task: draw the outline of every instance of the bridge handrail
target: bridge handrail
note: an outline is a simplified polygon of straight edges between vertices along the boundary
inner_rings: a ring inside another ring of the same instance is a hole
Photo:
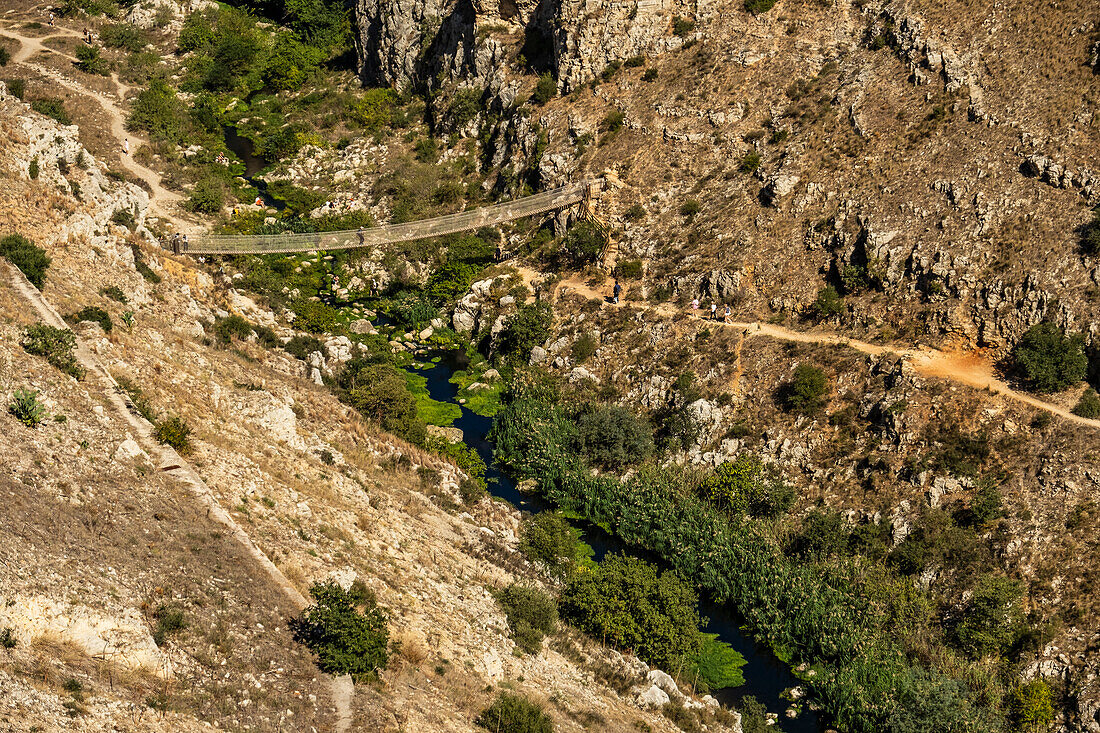
[[[602,180],[596,179],[566,185],[530,196],[477,209],[399,224],[386,224],[364,229],[314,233],[287,233],[271,235],[199,235],[192,238],[185,254],[236,254],[344,249],[413,240],[446,235],[501,223],[566,206],[583,201],[586,192],[600,187]]]

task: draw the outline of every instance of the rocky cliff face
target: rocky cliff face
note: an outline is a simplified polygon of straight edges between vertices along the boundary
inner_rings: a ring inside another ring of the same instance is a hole
[[[532,68],[552,71],[563,91],[571,91],[598,74],[611,62],[642,55],[653,55],[681,47],[685,39],[672,33],[675,17],[695,18],[704,10],[696,0],[640,0],[624,3],[601,0],[554,0],[535,2],[528,0],[361,0],[356,9],[361,78],[368,84],[408,87],[424,84],[433,89],[443,82],[461,80],[485,89],[522,55]]]

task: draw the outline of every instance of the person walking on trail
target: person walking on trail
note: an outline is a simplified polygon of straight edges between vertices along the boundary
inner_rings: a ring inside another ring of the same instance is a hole
[[[359,245],[362,246],[365,244],[365,234],[364,229],[361,225],[357,231]]]
[[[728,323],[731,316],[731,306],[727,303],[724,309],[724,313],[723,322]]]
[[[712,301],[710,308],[710,319],[716,321],[717,319],[717,303]]]
[[[503,249],[499,243],[495,246],[495,261],[499,262],[503,261],[504,257]]]
[[[698,312],[700,307],[700,302],[698,296],[692,300],[691,306],[694,316],[698,316]]]
[[[51,9],[49,16],[49,24],[51,27],[54,26],[54,14]]]
[[[617,278],[614,283],[613,290],[613,304],[619,304],[622,288]]]
[[[123,143],[123,147],[124,153],[128,155],[130,147],[128,139],[124,139]]]

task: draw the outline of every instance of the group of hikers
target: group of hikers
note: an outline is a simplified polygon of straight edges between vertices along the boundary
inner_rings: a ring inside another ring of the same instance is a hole
[[[732,311],[731,307],[728,303],[724,304],[722,313],[719,314],[719,305],[717,301],[711,301],[709,308],[709,319],[715,321],[720,321],[724,323],[728,323],[732,315]],[[622,295],[622,286],[616,277],[612,289],[612,294],[608,301],[616,305],[620,303],[620,299]],[[691,310],[694,317],[700,317],[701,303],[700,298],[696,297],[691,301]]]
[[[171,245],[171,249],[174,253],[187,252],[189,249],[189,242],[188,235],[175,232],[172,236],[170,241]]]

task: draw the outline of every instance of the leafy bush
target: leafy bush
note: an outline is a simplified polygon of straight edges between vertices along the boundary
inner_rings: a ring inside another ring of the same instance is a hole
[[[458,487],[459,495],[465,505],[469,506],[475,504],[488,494],[487,489],[483,480],[478,480],[469,476],[462,479]]]
[[[971,658],[976,659],[1006,651],[1015,640],[1023,620],[1021,583],[997,576],[985,576],[978,584],[963,609],[961,616],[951,630],[951,636],[956,646]]]
[[[133,131],[145,131],[155,140],[164,140],[176,143],[184,142],[188,131],[187,116],[184,105],[177,97],[174,89],[161,79],[153,79],[147,88],[141,91],[132,102],[127,122],[127,128]]]
[[[214,323],[213,330],[218,341],[222,344],[228,344],[235,338],[242,340],[246,340],[251,337],[253,330],[252,324],[242,317],[237,315],[230,315],[223,318],[217,318]]]
[[[492,733],[552,733],[554,729],[553,721],[541,705],[513,693],[501,692],[489,707],[482,711],[474,722]]]
[[[191,430],[188,424],[181,418],[177,416],[171,416],[155,425],[154,436],[157,441],[173,448],[182,454],[190,452],[191,447],[189,439]]]
[[[567,233],[563,242],[563,249],[577,264],[582,265],[596,260],[606,247],[608,240],[607,233],[597,224],[587,221],[583,221],[574,225]]]
[[[390,315],[402,324],[417,329],[421,329],[433,319],[439,316],[439,312],[428,299],[421,295],[403,291],[398,297],[389,310]]]
[[[209,214],[217,214],[222,210],[225,204],[225,193],[221,182],[213,177],[205,177],[196,182],[186,205],[192,211]]]
[[[606,131],[610,133],[615,133],[623,128],[625,121],[625,114],[619,110],[613,110],[608,112],[603,121],[603,126]]]
[[[11,55],[6,47],[0,46],[0,66],[5,66],[10,61]]]
[[[745,0],[745,6],[746,10],[754,15],[762,14],[773,8],[777,1],[778,0]]]
[[[695,22],[688,19],[683,18],[679,16],[675,16],[673,20],[673,34],[682,38],[688,36],[694,31],[696,26]]]
[[[315,602],[298,617],[290,620],[289,625],[295,640],[311,649],[318,657],[318,666],[323,672],[336,675],[349,674],[358,682],[377,679],[379,672],[387,666],[389,658],[389,635],[386,617],[370,592],[353,587],[352,591],[346,591],[333,580],[312,585],[309,591]]]
[[[322,355],[327,356],[327,351],[324,345],[320,340],[313,336],[295,335],[281,348],[297,358],[304,361],[314,352],[320,352]]]
[[[107,48],[121,48],[133,53],[144,51],[146,43],[143,33],[135,26],[125,23],[105,24],[99,28],[99,38]]]
[[[783,483],[772,487],[766,479],[762,462],[752,454],[742,453],[734,460],[721,464],[699,485],[700,494],[710,502],[735,514],[751,513],[761,515],[784,512],[793,498],[791,491],[782,491]]]
[[[579,629],[620,649],[631,649],[647,663],[672,670],[699,653],[702,643],[698,630],[697,593],[674,571],[659,572],[658,567],[634,556],[608,555],[594,571],[573,575],[563,592],[560,604],[561,616]]]
[[[1042,392],[1053,392],[1060,391],[1084,379],[1087,369],[1088,361],[1083,348],[1083,337],[1079,334],[1067,335],[1062,329],[1050,322],[1043,322],[1032,327],[1024,334],[1012,351],[1014,364],[1032,389]]]
[[[539,588],[521,583],[513,583],[495,596],[505,614],[515,642],[518,648],[528,654],[537,653],[541,648],[543,638],[556,630],[558,615],[557,603],[551,595]]]
[[[701,205],[699,201],[695,199],[688,199],[680,206],[680,215],[689,218],[693,217],[701,211]]]
[[[128,301],[126,295],[118,285],[109,285],[98,292],[99,294],[125,305]]]
[[[360,125],[368,132],[376,132],[382,129],[391,122],[398,99],[393,90],[387,88],[367,89],[361,96],[350,103],[347,112],[349,118]]]
[[[82,45],[75,48],[75,55],[77,59],[76,66],[82,71],[87,73],[106,76],[110,74],[109,66],[107,62],[100,54],[99,49],[93,46]]]
[[[154,611],[153,617],[156,622],[151,636],[158,647],[162,647],[169,636],[187,627],[186,617],[182,609],[169,604],[162,604]]]
[[[642,76],[642,80],[648,82],[654,81],[658,78],[659,74],[658,69],[654,68],[649,68],[644,72]]]
[[[75,346],[75,337],[71,330],[57,328],[44,324],[34,324],[25,329],[21,344],[28,353],[45,357],[50,364],[61,371],[79,380],[83,378],[85,371],[78,363],[74,352]]]
[[[1100,418],[1100,397],[1094,389],[1090,387],[1084,392],[1076,405],[1073,409],[1073,413],[1079,416],[1091,419]]]
[[[645,460],[653,451],[653,431],[648,422],[637,416],[630,410],[616,406],[600,406],[583,413],[577,421],[574,449],[592,465],[604,468],[620,468]]]
[[[5,627],[0,628],[0,648],[9,649],[15,648],[17,645],[17,641],[11,628]]]
[[[643,219],[646,214],[645,208],[640,204],[634,204],[625,211],[623,215],[624,219],[631,221],[637,221]]]
[[[31,106],[34,111],[45,116],[50,117],[63,125],[71,125],[72,121],[65,108],[62,100],[55,98],[42,98],[31,101]]]
[[[339,313],[335,308],[319,301],[301,299],[292,304],[292,309],[296,315],[294,322],[295,327],[311,333],[326,333],[334,330],[338,322]]]
[[[544,72],[539,78],[534,91],[531,97],[531,101],[538,105],[543,105],[552,99],[557,95],[557,83],[550,72]]]
[[[540,512],[524,520],[521,527],[519,549],[528,559],[545,564],[552,574],[563,576],[571,572],[576,562],[578,553],[579,532],[575,529],[559,514],[552,512]]]
[[[15,418],[28,427],[35,428],[42,422],[46,415],[45,407],[37,400],[38,391],[23,388],[15,390],[12,401],[9,405],[8,410]]]
[[[698,653],[692,657],[685,669],[685,678],[696,680],[699,690],[728,688],[742,685],[745,681],[742,670],[747,661],[742,654],[733,649],[728,643],[720,641],[717,634],[700,634],[702,645]]]
[[[40,171],[39,161],[37,156],[34,156],[31,160],[28,166],[28,175],[31,180],[35,180],[39,177]]]
[[[1093,214],[1093,218],[1081,228],[1081,248],[1084,253],[1090,255],[1095,255],[1100,253],[1100,209],[1096,209]]]
[[[1032,680],[1017,687],[1010,696],[1009,705],[1013,723],[1017,731],[1044,731],[1049,729],[1055,718],[1052,692],[1045,680],[1040,678]]]
[[[91,322],[98,323],[101,327],[104,333],[110,333],[113,328],[113,322],[106,310],[95,306],[88,306],[66,317],[66,320],[70,323],[78,323],[86,321]]]
[[[133,210],[126,208],[119,208],[113,212],[110,220],[117,225],[126,227],[131,229],[135,228],[136,221]]]
[[[359,359],[353,359],[346,364],[337,379],[343,399],[367,418],[377,422],[383,429],[416,443],[423,442],[426,428],[418,419],[416,398],[409,392],[404,372],[390,365],[372,363]]]
[[[572,346],[571,352],[574,360],[579,364],[584,363],[595,354],[598,347],[598,340],[590,333],[586,333],[579,336]]]
[[[524,362],[534,347],[543,343],[549,335],[553,320],[553,312],[549,304],[540,301],[519,306],[516,312],[505,323],[504,328],[498,336],[496,352],[499,357],[509,362]]]
[[[616,276],[622,279],[629,280],[636,280],[641,278],[643,269],[641,260],[624,260],[617,263],[615,269]]]
[[[742,173],[749,174],[755,173],[759,168],[762,162],[762,156],[755,150],[751,150],[743,156],[739,164],[739,169]]]
[[[824,397],[828,389],[827,379],[823,371],[819,368],[809,364],[801,363],[796,368],[791,380],[780,387],[779,392],[779,399],[781,404],[786,410],[805,414],[812,414],[821,408],[825,403]]]
[[[457,91],[452,99],[447,111],[447,119],[452,129],[460,129],[476,118],[481,111],[483,91],[475,88],[465,88]]]
[[[21,235],[14,234],[0,238],[0,257],[4,257],[23,273],[36,288],[43,289],[45,281],[45,273],[51,261],[45,250],[35,245],[29,240]]]
[[[23,100],[25,95],[25,88],[26,90],[25,80],[21,79],[6,79],[5,82],[10,93],[18,99]]]
[[[840,315],[844,312],[844,302],[833,285],[827,285],[819,291],[816,299],[810,309],[818,319],[823,319],[835,316]]]

